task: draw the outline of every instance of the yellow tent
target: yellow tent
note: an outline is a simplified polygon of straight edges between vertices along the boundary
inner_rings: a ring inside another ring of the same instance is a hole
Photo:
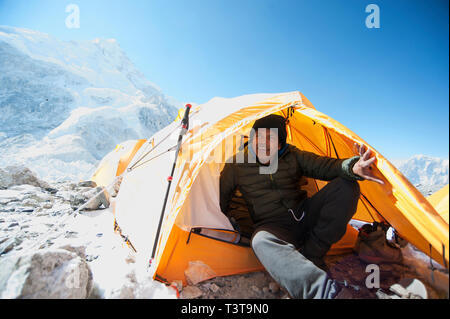
[[[91,179],[93,181],[95,181],[98,186],[107,186],[111,184],[114,180],[116,176],[120,176],[124,171],[127,167],[131,160],[139,149],[146,141],[144,138],[139,140],[130,140],[117,145],[115,149],[106,155],[101,161]]]
[[[432,205],[435,209],[445,221],[448,225],[449,221],[449,184],[447,184],[447,185],[431,195],[427,197],[428,200]]]
[[[384,157],[360,137],[338,122],[315,109],[305,96],[298,91],[280,94],[253,94],[230,99],[216,98],[191,110],[189,130],[184,138],[173,179],[153,265],[156,269],[155,278],[164,281],[185,280],[184,272],[191,261],[200,261],[209,266],[212,273],[218,276],[237,274],[262,269],[261,265],[248,246],[233,243],[232,225],[219,208],[219,175],[225,160],[237,151],[233,144],[239,139],[245,139],[254,121],[270,114],[279,114],[289,118],[288,133],[288,142],[301,149],[336,158],[346,158],[355,155],[354,142],[363,143],[373,150],[377,159],[375,174],[385,181],[385,185],[367,181],[360,182],[361,194],[355,219],[367,222],[380,221],[388,223],[398,231],[401,236],[440,263],[448,262],[449,227],[432,206],[410,182]],[[179,122],[175,122],[158,132],[140,148],[129,165],[116,200],[115,215],[118,225],[137,250],[138,259],[148,263],[150,259],[167,185],[167,178],[173,163],[176,143],[179,131]],[[353,248],[356,232],[349,226],[346,236],[332,248],[332,253],[339,253]],[[311,196],[327,183],[322,181],[309,179],[307,189]]]

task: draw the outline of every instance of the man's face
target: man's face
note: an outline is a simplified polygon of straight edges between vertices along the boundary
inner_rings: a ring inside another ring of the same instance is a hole
[[[252,147],[256,154],[260,162],[264,164],[268,163],[277,153],[281,147],[278,142],[278,138],[277,129],[256,129],[254,137],[252,143]]]

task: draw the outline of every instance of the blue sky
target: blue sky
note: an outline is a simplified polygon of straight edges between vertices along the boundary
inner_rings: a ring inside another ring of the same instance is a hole
[[[250,93],[300,91],[306,95],[317,109],[341,122],[359,135],[389,159],[407,158],[415,153],[448,158],[449,150],[449,14],[448,1],[432,0],[310,0],[306,1],[268,0],[173,0],[169,1],[133,0],[126,1],[74,0],[68,1],[46,0],[0,0],[0,24],[34,29],[64,40],[89,40],[99,37],[116,39],[135,65],[167,94],[181,101],[205,102],[215,96],[232,97]],[[365,24],[366,16],[365,7],[373,2],[380,7],[380,29],[368,29]],[[66,7],[71,2],[80,7],[80,29],[69,29],[65,27]]]

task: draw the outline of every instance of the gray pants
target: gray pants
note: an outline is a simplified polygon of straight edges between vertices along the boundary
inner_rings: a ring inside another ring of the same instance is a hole
[[[319,268],[307,258],[311,257],[318,258],[323,257],[333,244],[341,239],[345,233],[347,225],[351,218],[355,214],[360,193],[359,186],[356,181],[351,181],[341,178],[336,178],[311,197],[307,199],[303,208],[305,212],[305,218],[297,224],[293,219],[293,226],[287,229],[278,225],[265,225],[255,230],[251,244],[255,254],[268,272],[281,286],[285,288],[292,297],[302,299],[318,298],[322,299],[333,298],[339,290],[339,286],[326,272]],[[301,248],[302,254],[297,249]]]

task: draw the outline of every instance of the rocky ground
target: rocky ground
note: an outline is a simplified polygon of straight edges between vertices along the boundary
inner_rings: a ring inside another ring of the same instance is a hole
[[[75,215],[74,211],[99,191],[90,183],[78,183],[62,182],[51,185],[39,179],[27,169],[18,167],[0,171],[0,298],[177,298],[177,290],[154,281],[147,272],[137,269],[134,256],[124,245],[119,236],[113,232],[113,217],[106,197],[96,203],[91,209]],[[275,299],[289,298],[288,294],[274,282],[265,271],[225,277],[218,277],[183,287],[178,283],[173,283],[178,290],[180,298],[221,299],[239,298],[248,299]],[[440,287],[430,281],[429,262],[418,255],[419,253],[410,246],[404,249],[405,261],[402,265],[380,265],[380,287],[387,291],[390,285],[397,282],[402,278],[420,278],[426,285],[430,298],[448,298],[448,277],[439,272],[434,272],[435,281],[445,283]],[[365,289],[365,281],[368,275],[365,264],[354,254],[326,257],[326,262],[333,277],[339,280],[345,280],[361,289],[352,293],[353,298],[376,298],[376,289]]]
[[[289,295],[270,276],[267,272],[256,272],[242,275],[238,275],[225,277],[217,277],[192,286],[185,287],[181,293],[181,298],[218,299],[243,298],[256,299],[288,299]],[[340,281],[347,280],[349,284],[358,289],[350,289],[353,299],[377,299],[376,292],[377,288],[370,289],[366,288],[365,282],[370,272],[366,272],[366,264],[361,261],[356,254],[346,254],[348,255],[331,256],[327,256],[325,260],[328,266],[332,277]],[[418,274],[414,266],[408,266],[404,264],[382,264],[380,267],[380,287],[384,292],[389,292],[389,287],[404,278],[418,278],[424,283],[427,289],[429,299],[442,299],[448,298],[448,293],[444,289],[440,289],[430,284],[429,279],[422,275]]]

